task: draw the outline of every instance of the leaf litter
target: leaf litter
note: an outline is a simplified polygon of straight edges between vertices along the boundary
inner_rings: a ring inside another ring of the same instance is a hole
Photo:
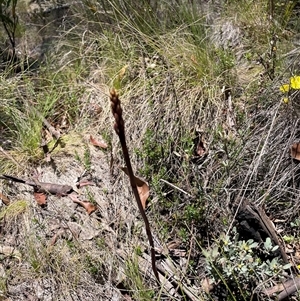
[[[7,180],[31,186],[35,189],[33,194],[35,199],[38,204],[45,207],[47,203],[46,199],[48,194],[55,195],[59,197],[65,196],[69,196],[73,202],[78,204],[86,210],[89,215],[96,210],[98,207],[87,201],[83,201],[79,200],[72,186],[63,184],[41,182],[36,179],[32,180],[23,180],[23,179],[8,175],[2,175],[1,178]],[[94,185],[94,183],[89,181],[84,181],[83,183],[79,182],[79,187]]]
[[[74,149],[67,144],[64,153],[54,154],[52,156],[56,169],[50,164],[43,164],[41,167],[43,171],[39,184],[31,179],[19,177],[16,182],[5,177],[5,181],[0,181],[0,185],[6,188],[5,193],[12,203],[21,199],[29,205],[28,210],[18,215],[17,223],[4,220],[2,225],[6,232],[5,240],[18,249],[24,256],[19,266],[13,269],[8,284],[8,291],[20,301],[27,300],[22,297],[24,285],[34,292],[38,283],[41,290],[45,292],[50,291],[46,283],[52,283],[51,287],[55,288],[51,294],[57,297],[63,292],[59,289],[63,287],[56,279],[61,279],[55,270],[43,276],[43,281],[35,281],[35,276],[30,274],[30,250],[27,245],[30,241],[30,248],[35,248],[40,256],[40,266],[53,265],[54,261],[48,263],[48,256],[43,256],[43,248],[47,248],[50,256],[55,261],[60,258],[64,260],[63,269],[69,271],[64,278],[72,285],[74,279],[81,279],[78,283],[80,289],[73,292],[82,300],[101,300],[112,294],[122,294],[113,288],[94,285],[92,297],[86,297],[91,296],[89,288],[86,283],[95,283],[84,265],[88,258],[96,258],[99,262],[99,268],[105,276],[105,269],[110,267],[112,260],[119,262],[114,264],[114,270],[120,275],[124,274],[124,266],[123,259],[118,259],[114,257],[117,233],[122,227],[126,227],[134,222],[136,218],[135,213],[136,207],[132,206],[131,195],[128,189],[114,184],[120,181],[122,177],[112,178],[108,161],[105,153],[90,145],[91,162],[95,167],[86,178],[78,179],[78,175],[82,175],[84,167],[80,161],[74,160]],[[132,233],[127,231],[118,240],[119,248],[129,251],[134,245],[130,246],[126,243],[132,240]],[[79,144],[72,142],[79,156],[83,157],[87,139],[83,137]],[[47,196],[47,206],[42,206],[32,200],[34,189],[42,191],[38,197],[40,202]],[[61,191],[65,183],[74,183],[74,188],[78,187],[75,193],[68,189]],[[96,203],[91,205],[84,201],[88,197],[91,192]],[[51,193],[47,192],[50,184],[58,185],[54,189],[50,187]],[[99,239],[103,240],[103,246],[99,248]],[[66,247],[66,242],[72,252],[70,253]],[[76,245],[76,249],[72,249],[72,245]],[[27,187],[32,186],[32,190]],[[118,199],[114,198],[118,194]],[[78,209],[82,206],[83,210]],[[13,280],[18,278],[17,282]]]

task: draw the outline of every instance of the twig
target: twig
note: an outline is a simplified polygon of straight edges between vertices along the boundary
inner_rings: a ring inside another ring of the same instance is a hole
[[[60,137],[61,136],[59,131],[56,130],[48,121],[45,117],[43,117],[36,109],[36,111],[40,118],[42,118],[42,121],[43,123],[47,128],[52,135],[53,136],[58,140]]]
[[[174,274],[174,271],[175,267],[170,260],[164,260],[162,263],[158,264],[158,270],[162,273],[169,283],[171,283],[174,288],[175,292],[177,292],[181,295],[185,297],[185,299],[189,300],[194,301],[200,300],[198,295],[197,297],[196,293],[192,290],[192,288],[187,285],[184,281]]]
[[[278,284],[274,287],[269,288],[263,291],[268,297],[270,297],[275,293],[281,292],[277,295],[277,299],[275,300],[279,301],[282,300],[299,290],[300,286],[300,280],[297,276],[296,278],[290,279],[283,283],[279,284]]]
[[[152,266],[153,272],[159,284],[160,282],[158,272],[156,266],[156,260],[155,255],[154,244],[149,222],[142,205],[140,197],[138,192],[134,174],[132,168],[128,150],[126,143],[124,124],[124,121],[122,115],[122,110],[120,100],[118,95],[114,89],[110,93],[111,106],[113,115],[115,119],[114,129],[117,134],[119,138],[123,153],[125,162],[128,170],[128,174],[130,181],[131,187],[133,192],[141,215],[144,221],[145,226],[148,239],[151,250],[151,256]]]
[[[159,180],[174,188],[187,195],[191,197],[193,196],[191,195],[177,186],[163,179],[161,179]]]
[[[30,101],[30,102],[32,105],[32,107],[31,107],[37,115],[42,121],[45,127],[48,129],[52,136],[56,138],[57,141],[61,136],[60,132],[55,129],[41,113],[34,107],[33,102]]]

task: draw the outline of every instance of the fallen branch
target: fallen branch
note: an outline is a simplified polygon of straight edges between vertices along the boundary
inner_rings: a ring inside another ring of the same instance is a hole
[[[300,289],[300,279],[299,277],[295,277],[295,278],[287,280],[286,282],[279,284],[278,284],[274,287],[269,288],[264,291],[264,295],[265,294],[269,297],[270,297],[275,293],[281,292],[277,295],[276,300],[279,301],[283,300],[287,297],[294,293]]]
[[[51,183],[39,182],[39,181],[35,179],[31,180],[24,180],[13,176],[7,175],[3,175],[1,176],[0,177],[1,179],[10,180],[16,182],[25,184],[33,187],[35,192],[40,192],[48,194],[56,195],[61,196],[65,196],[73,192],[73,187],[69,185],[64,185]]]
[[[122,115],[122,110],[120,100],[115,90],[112,90],[110,93],[111,106],[113,115],[115,119],[114,129],[117,134],[119,138],[123,153],[130,181],[131,187],[133,192],[141,215],[144,221],[145,226],[148,239],[151,250],[151,255],[152,269],[155,276],[158,282],[160,283],[158,272],[156,266],[156,260],[155,255],[154,244],[149,222],[144,210],[138,191],[137,186],[132,168],[127,146],[126,143],[125,133],[124,122]]]

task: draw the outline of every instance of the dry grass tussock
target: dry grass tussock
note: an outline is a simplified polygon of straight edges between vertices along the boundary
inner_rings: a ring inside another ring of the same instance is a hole
[[[279,87],[288,73],[279,60],[275,78],[271,81],[265,71],[258,79],[255,50],[266,57],[270,47],[266,36],[271,32],[270,24],[265,17],[266,6],[237,7],[245,13],[239,18],[230,14],[226,20],[234,20],[230,26],[242,28],[236,31],[243,47],[235,45],[223,45],[222,38],[218,38],[222,15],[215,19],[215,28],[202,12],[177,26],[160,28],[156,33],[147,26],[140,28],[134,21],[117,10],[112,13],[108,8],[106,17],[94,12],[92,4],[73,8],[74,17],[67,20],[56,34],[54,46],[36,71],[25,71],[13,76],[10,71],[0,76],[0,90],[3,100],[0,105],[2,144],[0,151],[1,172],[27,178],[38,173],[40,181],[73,185],[82,173],[96,185],[78,189],[79,197],[97,206],[97,211],[89,215],[68,197],[48,196],[47,208],[41,208],[34,200],[30,186],[1,181],[1,192],[10,198],[9,206],[2,204],[0,215],[1,243],[0,256],[0,294],[8,300],[26,300],[37,298],[41,300],[204,300],[225,295],[214,291],[207,294],[207,285],[203,284],[207,271],[202,249],[210,248],[223,232],[231,233],[236,206],[245,198],[259,206],[264,205],[268,214],[278,221],[283,235],[293,240],[293,251],[298,250],[298,229],[288,225],[297,221],[299,204],[298,189],[299,165],[290,156],[290,144],[299,141],[296,101],[285,104],[280,101]],[[129,188],[129,181],[118,167],[125,165],[118,139],[113,130],[113,121],[109,101],[109,91],[113,87],[119,91],[125,123],[126,138],[134,171],[150,183],[151,193],[146,210],[153,233],[159,272],[165,279],[160,287],[153,276],[145,230]],[[101,150],[90,144],[90,135],[106,142],[109,148]],[[61,138],[56,142],[45,123],[45,119],[61,133]],[[257,36],[261,20],[266,29],[261,36]],[[277,23],[277,34],[284,36]],[[232,11],[224,5],[224,11],[228,14]],[[254,290],[256,286],[247,286],[248,291]],[[51,151],[45,153],[45,143]]]

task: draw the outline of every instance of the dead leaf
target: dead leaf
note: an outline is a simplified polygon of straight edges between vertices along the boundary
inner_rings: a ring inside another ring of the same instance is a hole
[[[87,201],[81,201],[73,194],[69,195],[69,196],[73,202],[78,204],[83,207],[84,207],[88,214],[89,215],[93,212],[97,210],[97,206],[96,206],[91,203]]]
[[[125,65],[120,71],[119,73],[119,77],[121,80],[124,76],[128,67],[129,67],[129,65]]]
[[[77,187],[80,188],[84,187],[85,186],[95,186],[96,184],[94,182],[83,179],[81,180],[77,183]]]
[[[92,145],[105,149],[108,147],[106,143],[100,141],[92,137],[94,136],[90,135],[90,141]]]
[[[125,300],[126,301],[132,301],[133,300],[128,294],[124,294],[126,295],[123,295],[123,297]]]
[[[206,277],[201,281],[201,284],[202,288],[208,295],[209,293],[213,288],[213,284],[212,286],[210,279]]]
[[[198,62],[195,56],[196,55],[191,55],[191,57],[190,58],[193,63],[198,65]]]
[[[74,201],[74,202],[79,204],[80,206],[84,207],[88,214],[89,216],[92,212],[96,211],[97,207],[91,203],[87,201],[83,201],[77,200],[79,201]]]
[[[48,163],[52,161],[52,159],[50,153],[47,153],[44,159],[46,163],[47,162]]]
[[[7,197],[1,193],[0,194],[0,198],[5,205],[9,205],[10,201],[8,198],[9,197]]]
[[[6,256],[12,256],[16,258],[21,262],[22,256],[20,252],[15,248],[10,246],[0,245],[0,253],[5,255]]]
[[[196,150],[196,154],[200,157],[202,157],[205,153],[206,155],[207,151],[204,145],[203,139],[200,139],[197,145]]]
[[[291,157],[296,160],[300,161],[300,143],[294,143],[291,147]]]
[[[146,182],[141,186],[137,186],[138,191],[140,196],[142,205],[144,210],[145,210],[146,206],[146,202],[149,196],[150,192],[149,186],[148,186]]]
[[[90,103],[88,106],[88,112],[91,116],[95,116],[95,117],[99,115],[100,115],[100,114],[103,110],[101,106],[96,103]]]
[[[172,250],[177,248],[183,243],[178,239],[174,239],[176,240],[173,240],[167,243],[167,246],[168,250]]]
[[[59,229],[54,235],[51,239],[49,243],[49,246],[54,246],[57,241],[60,236],[61,238],[61,236],[65,231],[65,229]]]
[[[134,175],[136,185],[137,185],[138,192],[140,197],[143,208],[145,211],[146,206],[146,202],[148,198],[150,193],[150,189],[148,183],[143,180],[135,176]],[[127,167],[120,167],[121,171],[122,169],[128,176],[128,171]]]
[[[38,204],[42,206],[46,205],[46,198],[47,198],[45,193],[41,192],[34,192],[34,197]]]

